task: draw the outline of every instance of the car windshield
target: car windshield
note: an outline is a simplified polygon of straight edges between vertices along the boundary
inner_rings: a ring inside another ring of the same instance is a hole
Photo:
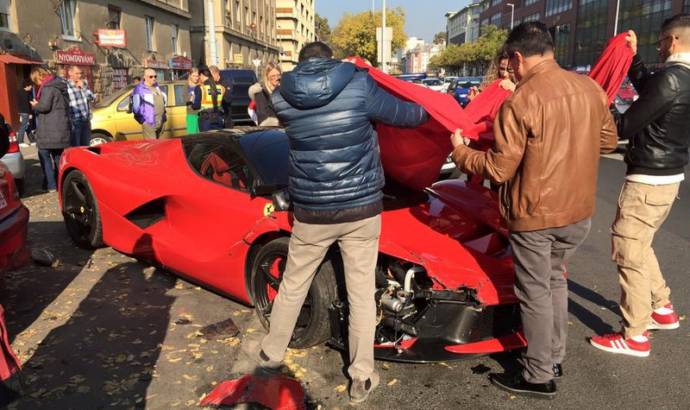
[[[288,183],[288,160],[289,152],[288,139],[284,131],[277,129],[271,129],[247,133],[239,139],[240,146],[246,158],[254,167],[259,176],[263,186],[275,187],[277,189],[287,187]]]
[[[96,108],[102,108],[110,106],[111,104],[123,95],[128,92],[134,87],[130,86],[105,97],[93,106]]]

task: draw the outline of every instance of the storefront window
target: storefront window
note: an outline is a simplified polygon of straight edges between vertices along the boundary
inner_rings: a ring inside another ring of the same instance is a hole
[[[607,31],[608,0],[582,0],[578,7],[575,58],[575,65],[581,66],[593,65],[604,48],[606,40],[610,35]]]
[[[571,9],[572,7],[572,0],[546,0],[545,14],[547,17],[553,15],[561,13]]]
[[[672,16],[672,0],[621,0],[620,10],[621,14],[618,26],[625,29],[632,29],[637,33],[638,41],[638,53],[644,62],[650,64],[658,63],[658,54],[656,49],[656,45],[661,25],[665,19]]]
[[[153,17],[147,16],[145,17],[146,25],[146,42],[147,50],[151,51],[155,51],[154,34],[154,27],[155,21]]]
[[[58,14],[60,19],[61,25],[61,32],[63,36],[75,38],[76,37],[75,32],[74,19],[76,12],[76,0],[63,0],[58,7]]]

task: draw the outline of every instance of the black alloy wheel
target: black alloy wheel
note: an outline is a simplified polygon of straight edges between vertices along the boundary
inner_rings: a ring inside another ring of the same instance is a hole
[[[290,345],[293,348],[306,348],[320,344],[328,340],[330,333],[329,308],[335,299],[336,292],[335,275],[330,261],[324,261],[320,267],[312,283],[297,320]],[[253,302],[260,321],[265,328],[269,330],[273,301],[277,295],[287,262],[289,237],[276,239],[263,246],[256,255],[252,267],[250,282],[250,289]]]
[[[62,185],[62,191],[63,217],[69,234],[72,240],[79,246],[86,249],[91,249],[99,247],[103,245],[102,238],[102,227],[96,199],[88,181],[83,173],[75,170],[70,172],[66,177]]]

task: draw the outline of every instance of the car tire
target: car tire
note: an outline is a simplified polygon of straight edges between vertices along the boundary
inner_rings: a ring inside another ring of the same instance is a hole
[[[318,345],[328,340],[331,334],[331,329],[329,315],[329,309],[337,297],[335,268],[329,259],[325,259],[319,268],[310,288],[301,311],[289,347],[299,349]],[[269,329],[270,310],[272,306],[271,294],[274,298],[287,262],[289,238],[283,237],[272,241],[263,246],[258,252],[252,264],[250,283],[251,296],[255,306],[257,314],[264,328]],[[270,274],[274,280],[270,283],[266,277],[266,273]]]
[[[63,210],[63,216],[68,233],[73,242],[80,247],[87,249],[93,249],[103,246],[102,231],[102,224],[97,202],[92,189],[86,177],[81,171],[76,170],[70,172],[64,179],[61,190]]]
[[[106,134],[98,132],[97,133],[93,133],[90,140],[89,146],[101,145],[102,144],[107,143],[112,141],[112,138]]]

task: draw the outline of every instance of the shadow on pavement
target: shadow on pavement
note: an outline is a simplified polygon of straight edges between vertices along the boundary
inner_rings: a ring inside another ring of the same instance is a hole
[[[167,295],[169,289],[174,287],[175,279],[167,275],[153,274],[147,278],[143,272],[144,266],[134,262],[127,262],[109,269],[81,302],[75,312],[65,324],[52,330],[40,344],[29,361],[25,363],[23,373],[24,387],[23,396],[17,403],[20,409],[30,409],[49,403],[51,408],[83,408],[86,403],[90,409],[111,406],[122,408],[143,408],[146,404],[146,393],[151,380],[157,377],[155,365],[163,349],[163,343],[170,318],[170,310],[175,298]]]
[[[69,238],[62,222],[30,222],[28,240],[31,249],[45,249],[51,252],[60,260],[56,267],[39,266],[32,262],[20,269],[3,274],[4,286],[0,286],[0,302],[5,306],[8,329],[12,340],[35,321],[41,314],[69,285],[84,267],[88,264],[93,252],[77,248]]]
[[[596,334],[610,333],[614,330],[612,326],[606,322],[597,314],[590,311],[582,305],[575,301],[571,298],[569,298],[568,308],[569,312]],[[598,293],[579,284],[569,279],[568,282],[568,288],[570,292],[596,305],[602,310],[608,310],[621,318],[619,306],[617,303],[604,297]]]

